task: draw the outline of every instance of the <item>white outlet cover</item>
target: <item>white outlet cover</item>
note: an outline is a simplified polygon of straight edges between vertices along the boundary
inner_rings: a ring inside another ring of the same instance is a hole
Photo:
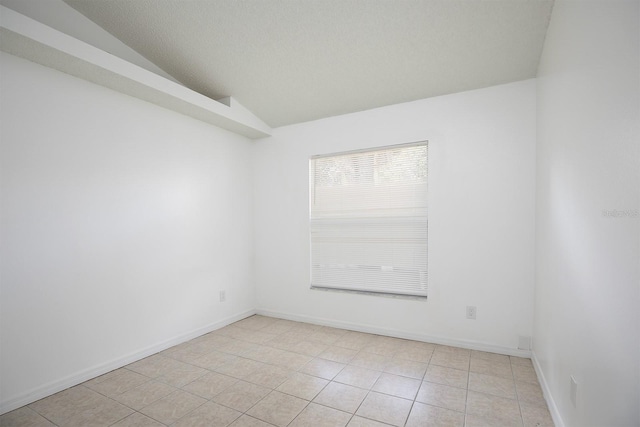
[[[466,311],[466,315],[467,319],[471,319],[475,320],[476,319],[477,309],[475,306],[467,306]]]

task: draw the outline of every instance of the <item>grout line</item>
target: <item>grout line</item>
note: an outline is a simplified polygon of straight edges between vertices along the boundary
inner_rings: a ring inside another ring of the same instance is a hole
[[[516,398],[516,401],[518,405],[518,409],[520,416],[520,420],[522,424],[523,426],[524,424],[524,417],[522,413],[522,410],[519,397],[517,391],[517,387],[515,378],[515,374],[513,369],[513,365],[511,359],[509,357],[510,367],[512,375],[514,390]]]
[[[469,369],[467,372],[467,377],[466,396],[465,401],[464,422],[465,427],[467,423],[468,411],[469,398],[470,390],[469,385],[470,387],[470,380],[471,374],[470,367],[471,361],[471,357],[470,355],[469,364]]]

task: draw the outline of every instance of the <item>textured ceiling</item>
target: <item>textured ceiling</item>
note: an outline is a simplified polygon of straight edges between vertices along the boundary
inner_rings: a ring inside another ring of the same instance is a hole
[[[445,94],[480,88],[535,77],[553,2],[549,0],[244,0],[64,0],[70,5],[148,59],[187,87],[215,99],[232,96],[268,124],[274,127]]]

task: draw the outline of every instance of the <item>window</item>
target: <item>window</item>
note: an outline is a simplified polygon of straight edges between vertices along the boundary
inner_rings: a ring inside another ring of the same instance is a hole
[[[310,217],[311,287],[357,291],[397,295],[427,296],[427,141],[373,149],[318,156],[310,158]]]

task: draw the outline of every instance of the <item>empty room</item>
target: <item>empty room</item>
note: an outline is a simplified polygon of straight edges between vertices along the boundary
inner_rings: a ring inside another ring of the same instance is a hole
[[[364,427],[409,426],[640,427],[640,0],[0,0],[0,427],[79,426]]]

